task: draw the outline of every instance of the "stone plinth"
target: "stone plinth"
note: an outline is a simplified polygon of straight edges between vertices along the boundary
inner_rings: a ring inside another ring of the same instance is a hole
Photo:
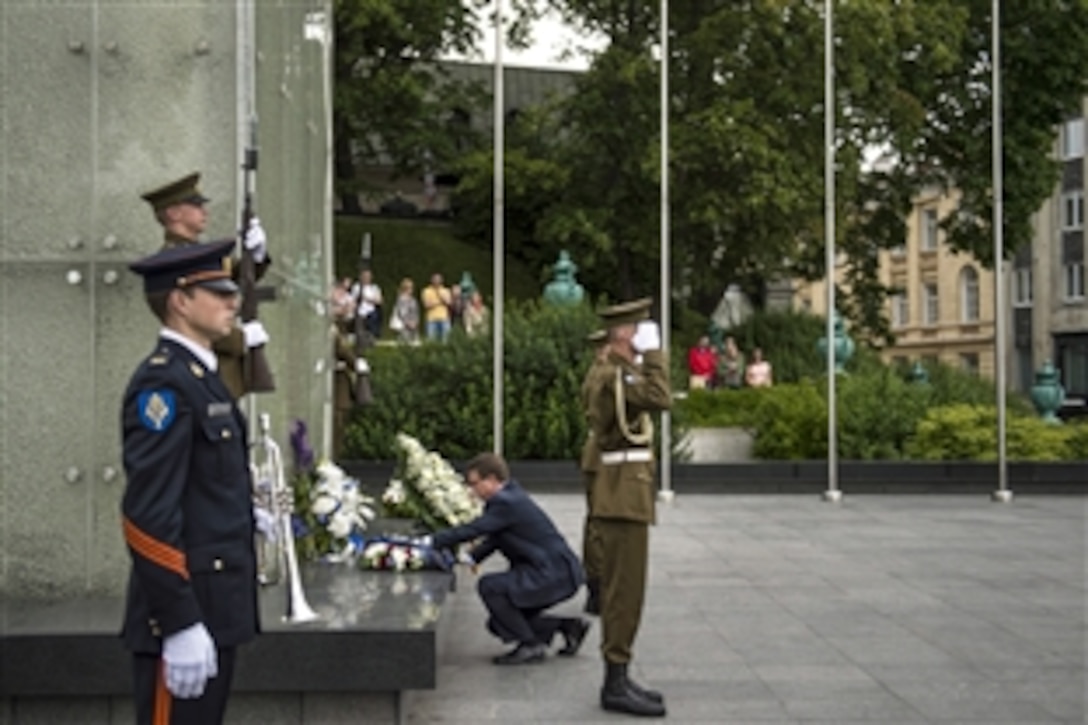
[[[752,460],[753,435],[743,428],[690,428],[682,444],[690,454],[690,463],[729,463],[746,462]]]
[[[233,723],[394,723],[399,717],[401,694],[407,690],[436,688],[437,628],[454,575],[441,572],[365,572],[347,565],[303,566],[303,580],[308,602],[323,618],[300,626],[280,622],[287,598],[284,586],[265,589],[260,596],[264,634],[239,652],[229,719]],[[45,605],[14,599],[0,600],[0,725],[70,722],[132,723],[130,659],[118,637],[124,602],[118,598],[86,598]]]

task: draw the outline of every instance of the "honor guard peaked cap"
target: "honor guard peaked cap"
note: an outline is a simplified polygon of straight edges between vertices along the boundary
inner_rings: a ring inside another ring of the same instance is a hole
[[[129,267],[132,271],[143,276],[145,293],[149,293],[198,286],[224,293],[236,293],[239,288],[232,279],[231,255],[235,245],[234,239],[214,242],[182,245],[169,248],[131,263]]]
[[[201,193],[198,187],[201,173],[195,172],[182,178],[142,194],[141,198],[149,203],[156,212],[174,205],[184,203],[202,205],[211,200]]]
[[[649,318],[649,312],[653,299],[649,297],[605,307],[597,312],[605,328],[609,329],[630,324],[636,324],[641,321]]]
[[[586,335],[585,340],[589,345],[598,345],[606,341],[608,337],[608,333],[606,329],[598,329]]]

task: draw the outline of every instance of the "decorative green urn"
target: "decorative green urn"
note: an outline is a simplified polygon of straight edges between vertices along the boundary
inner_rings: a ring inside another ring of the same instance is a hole
[[[916,360],[909,373],[909,379],[912,383],[923,384],[929,384],[929,377],[928,372],[920,360]]]
[[[545,301],[551,304],[561,306],[571,306],[579,304],[582,300],[584,295],[583,287],[574,279],[577,267],[570,257],[567,251],[563,249],[558,260],[553,266],[554,279],[546,285],[543,296]]]
[[[468,299],[478,289],[469,271],[463,271],[459,285],[463,298]]]
[[[1048,359],[1035,374],[1035,383],[1030,390],[1030,397],[1043,420],[1052,424],[1062,424],[1061,420],[1056,416],[1056,412],[1060,409],[1065,398],[1065,391],[1059,380],[1058,372]]]
[[[846,333],[843,319],[836,310],[833,314],[834,336],[833,347],[835,374],[845,374],[845,365],[853,356],[855,349],[855,343]],[[822,355],[826,358],[828,344],[826,334],[818,339],[818,347]]]

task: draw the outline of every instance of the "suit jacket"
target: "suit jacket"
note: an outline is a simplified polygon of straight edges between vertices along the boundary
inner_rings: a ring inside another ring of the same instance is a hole
[[[465,541],[482,538],[471,554],[475,561],[482,561],[496,551],[501,552],[511,564],[508,574],[512,579],[511,599],[518,608],[547,608],[572,596],[582,584],[584,575],[581,563],[545,512],[536,504],[516,481],[511,480],[485,504],[483,514],[472,522],[436,533],[433,538],[435,548],[448,548]]]
[[[132,562],[122,634],[126,647],[137,653],[159,653],[162,638],[202,621],[219,647],[229,647],[251,640],[259,630],[251,482],[245,420],[222,381],[183,345],[161,338],[156,349],[135,371],[125,393],[122,411],[123,457],[127,481],[121,504],[124,532]]]
[[[619,416],[623,416],[628,424],[642,414],[668,410],[671,406],[671,393],[669,385],[667,359],[661,351],[647,351],[641,366],[612,353],[602,365],[593,367],[585,388],[587,414],[601,455],[636,448],[646,448],[646,444],[636,445],[626,438],[621,427]],[[592,517],[650,523],[655,521],[654,461],[650,460],[606,464],[602,458],[594,481],[591,505]]]

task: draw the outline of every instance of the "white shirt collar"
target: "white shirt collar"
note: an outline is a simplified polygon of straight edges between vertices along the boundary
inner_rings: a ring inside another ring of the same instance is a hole
[[[173,341],[185,347],[211,372],[217,372],[218,366],[218,361],[216,355],[209,349],[203,346],[191,339],[174,330],[165,327],[160,330],[159,337]]]

